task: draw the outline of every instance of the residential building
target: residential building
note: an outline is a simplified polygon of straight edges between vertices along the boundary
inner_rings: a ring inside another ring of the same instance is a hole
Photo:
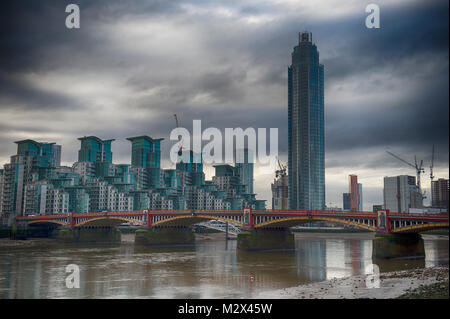
[[[9,163],[4,165],[3,175],[2,208],[3,219],[8,225],[12,224],[16,216],[21,216],[24,212],[24,202],[25,188],[27,184],[54,177],[55,175],[55,165],[59,165],[61,148],[52,143],[40,143],[30,139],[15,142],[17,145],[17,154],[12,156]]]
[[[201,154],[196,154],[191,151],[185,151],[175,169],[160,169],[160,139],[153,139],[147,136],[128,138],[132,143],[132,155],[131,164],[112,164],[111,140],[102,140],[93,136],[80,138],[81,144],[77,160],[72,167],[60,165],[61,147],[53,143],[42,143],[30,140],[19,141],[17,155],[11,156],[11,161],[0,170],[0,215],[10,226],[16,216],[26,215],[76,213],[154,209],[240,209],[244,207],[265,208],[265,201],[256,199],[253,189],[253,168],[249,153],[245,150],[243,163],[218,169],[218,176],[211,181],[205,181]]]
[[[359,211],[363,211],[363,196],[362,185],[363,184],[359,183],[357,185],[358,194],[357,199],[357,210]]]
[[[432,197],[432,207],[437,208],[444,208],[448,209],[449,205],[449,179],[439,178],[438,180],[434,181],[433,180],[431,185]]]
[[[107,162],[112,163],[112,157],[111,144],[115,139],[105,140],[101,140],[100,138],[93,136],[84,137],[77,139],[81,141],[81,146],[78,155],[78,162]]]
[[[141,136],[126,138],[132,143],[131,160],[131,164],[133,167],[136,175],[136,179],[140,181],[139,185],[139,189],[152,188],[157,188],[162,186],[161,181],[162,172],[161,171],[161,149],[160,144],[163,138],[155,139],[145,135]]]
[[[349,184],[350,204],[350,210],[353,211],[357,211],[358,209],[358,180],[356,175],[349,175]]]
[[[325,150],[324,143],[324,67],[319,60],[319,53],[316,46],[312,41],[312,33],[302,31],[299,35],[299,42],[292,52],[292,63],[288,69],[288,174],[289,208],[294,209],[323,209],[325,205],[325,173],[324,154]]]
[[[0,169],[0,224],[1,226],[3,211],[3,195],[4,177],[4,170],[2,169]]]
[[[235,166],[237,171],[237,175],[239,178],[239,183],[245,186],[245,193],[249,194],[253,194],[253,176],[254,160],[254,156],[253,152],[247,149],[237,150],[236,155]]]

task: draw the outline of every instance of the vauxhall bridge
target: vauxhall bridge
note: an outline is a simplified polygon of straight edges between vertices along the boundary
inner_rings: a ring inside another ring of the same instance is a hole
[[[194,237],[191,226],[210,220],[215,220],[234,225],[246,230],[238,235],[238,248],[246,250],[257,250],[294,248],[294,240],[289,228],[311,222],[324,221],[335,224],[346,225],[376,233],[378,238],[387,237],[390,251],[396,245],[400,247],[409,246],[412,242],[415,246],[420,239],[419,233],[426,231],[442,229],[448,229],[449,225],[448,213],[439,214],[419,213],[399,213],[382,210],[375,212],[350,211],[310,210],[271,210],[246,208],[230,210],[152,210],[75,213],[16,217],[17,228],[35,228],[32,226],[42,226],[57,229],[64,239],[71,241],[81,241],[85,238],[92,241],[113,240],[119,238],[116,227],[124,222],[140,227],[136,232],[136,242],[150,245],[167,244],[189,244],[194,242]],[[102,232],[101,238],[91,235],[96,232]],[[106,234],[116,234],[115,236]]]

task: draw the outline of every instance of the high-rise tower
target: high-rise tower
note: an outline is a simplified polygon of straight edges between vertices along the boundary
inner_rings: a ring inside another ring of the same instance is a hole
[[[323,209],[325,205],[325,178],[324,155],[324,67],[319,62],[319,54],[316,45],[312,43],[312,33],[302,31],[299,35],[299,43],[292,52],[292,63],[288,70],[288,149],[289,205],[290,209]]]

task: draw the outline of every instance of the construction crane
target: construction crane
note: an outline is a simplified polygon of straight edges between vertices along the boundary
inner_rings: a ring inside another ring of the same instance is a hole
[[[433,143],[432,150],[432,154],[430,168],[430,179],[432,183],[434,178],[433,172],[434,164],[435,148]]]
[[[433,172],[434,165],[435,147],[433,143],[432,150],[432,154],[430,168],[430,191],[431,201],[433,197],[433,181],[434,177]]]
[[[178,139],[180,143],[180,147],[178,153],[179,156],[183,155],[182,154],[182,144],[183,142],[181,137],[179,134]],[[174,116],[176,122],[176,126],[177,130],[179,128],[179,124],[177,115],[175,113]]]
[[[285,176],[286,174],[286,165],[281,164],[281,163],[278,157],[277,158],[278,163],[279,167],[279,170],[276,170],[276,177]]]
[[[274,182],[271,187],[273,195],[273,203],[272,201],[273,208],[275,207],[279,209],[288,209],[288,188],[287,173],[287,169],[286,165],[283,165],[277,155],[277,158],[279,169],[275,171],[276,175],[276,178]]]
[[[422,194],[421,190],[421,173],[424,173],[425,171],[423,167],[423,160],[420,161],[420,165],[418,165],[416,156],[414,156],[414,160],[415,164],[412,164],[403,159],[396,155],[388,151],[386,151],[387,153],[397,159],[410,166],[416,170],[417,181],[417,185],[419,189],[420,194],[421,193],[423,197],[424,198],[425,198],[424,194]]]

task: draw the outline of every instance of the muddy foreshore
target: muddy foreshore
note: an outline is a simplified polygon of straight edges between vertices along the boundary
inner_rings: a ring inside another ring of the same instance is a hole
[[[417,291],[431,285],[439,284],[439,289],[445,289],[448,297],[448,286],[449,270],[448,266],[435,267],[389,272],[380,274],[380,283],[379,288],[369,288],[365,280],[371,282],[367,275],[362,275],[343,278],[335,278],[330,280],[293,287],[265,292],[255,297],[258,298],[293,299],[390,299],[400,297],[413,291]],[[424,294],[417,293],[417,298],[426,297]]]

